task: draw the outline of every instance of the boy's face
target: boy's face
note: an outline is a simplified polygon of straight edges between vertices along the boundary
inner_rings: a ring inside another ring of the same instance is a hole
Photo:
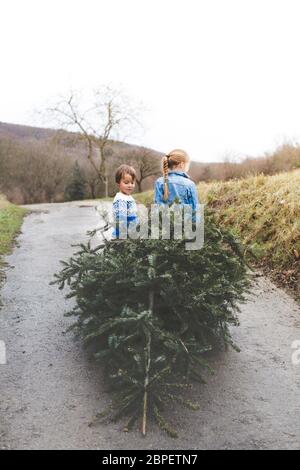
[[[120,183],[118,185],[120,192],[129,195],[133,192],[135,186],[135,182],[130,174],[125,174],[121,179]]]

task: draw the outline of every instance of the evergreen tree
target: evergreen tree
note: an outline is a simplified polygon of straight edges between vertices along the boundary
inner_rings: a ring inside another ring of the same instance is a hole
[[[79,200],[84,200],[86,193],[86,182],[84,176],[80,167],[77,160],[76,161],[73,167],[71,176],[70,180],[66,186],[64,194],[64,198],[66,201]]]
[[[191,251],[185,249],[185,239],[158,240],[148,239],[105,240],[99,245],[92,248],[91,243],[76,245],[79,249],[68,262],[62,261],[64,268],[56,275],[52,284],[57,283],[62,290],[67,282],[70,290],[66,297],[76,297],[76,306],[66,315],[73,315],[78,319],[72,327],[83,339],[85,343],[94,345],[96,358],[103,364],[106,377],[115,394],[111,406],[98,415],[98,419],[109,414],[115,420],[125,416],[130,417],[126,429],[130,429],[136,420],[141,420],[142,432],[145,436],[148,416],[153,416],[161,428],[175,438],[177,434],[166,421],[162,413],[175,401],[195,410],[199,406],[186,398],[186,391],[194,380],[203,382],[203,369],[210,369],[204,355],[215,348],[229,344],[238,349],[232,342],[229,330],[229,325],[239,325],[236,313],[240,311],[238,303],[245,301],[245,293],[249,292],[251,285],[250,275],[244,260],[243,248],[230,232],[216,227],[213,216],[206,211],[205,220],[205,241],[202,249]]]

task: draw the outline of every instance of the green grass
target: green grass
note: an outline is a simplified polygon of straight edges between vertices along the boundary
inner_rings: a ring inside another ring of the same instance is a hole
[[[28,211],[25,209],[9,203],[4,197],[0,195],[0,283],[4,276],[1,272],[1,268],[4,264],[3,260],[3,256],[7,254],[11,251],[13,244],[14,239],[17,234],[20,230],[25,213]]]

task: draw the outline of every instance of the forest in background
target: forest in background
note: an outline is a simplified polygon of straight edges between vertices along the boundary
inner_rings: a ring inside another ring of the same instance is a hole
[[[8,200],[16,204],[23,204],[49,202],[61,202],[74,199],[90,199],[104,197],[105,189],[94,170],[87,157],[87,146],[78,133],[72,132],[11,124],[0,123],[0,192],[4,194]],[[222,162],[210,163],[192,161],[189,173],[195,183],[217,181],[226,181],[260,174],[273,175],[282,171],[288,171],[300,168],[300,145],[293,143],[285,143],[272,153],[266,153],[259,158],[247,157],[237,163],[227,156]],[[136,170],[138,176],[135,192],[148,191],[153,185],[154,180],[161,175],[161,158],[164,153],[151,149],[118,141],[110,140],[105,149],[109,177],[108,186],[108,196],[113,196],[117,190],[114,180],[115,169],[122,163],[131,164]],[[95,162],[99,157],[95,147],[94,156]]]

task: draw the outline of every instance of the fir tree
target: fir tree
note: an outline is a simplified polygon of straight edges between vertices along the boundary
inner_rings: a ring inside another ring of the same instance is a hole
[[[79,200],[84,200],[86,193],[86,182],[81,169],[79,165],[77,159],[72,170],[71,178],[66,186],[64,194],[64,198],[66,201]]]
[[[205,353],[223,345],[231,345],[237,349],[230,336],[229,325],[238,325],[239,302],[245,302],[245,293],[250,292],[251,282],[250,275],[244,260],[243,248],[230,232],[222,230],[215,225],[213,215],[205,212],[205,243],[201,250],[190,251],[185,249],[185,240],[142,239],[110,240],[103,239],[103,243],[92,248],[91,243],[76,245],[79,249],[68,262],[62,261],[63,267],[52,284],[57,283],[62,290],[67,282],[70,290],[66,297],[76,297],[75,307],[66,315],[76,316],[76,322],[72,327],[83,339],[85,343],[94,345],[96,357],[104,367],[105,375],[115,395],[110,407],[99,414],[98,418],[108,415],[115,420],[128,415],[129,421],[126,430],[130,429],[136,421],[140,419],[142,434],[146,434],[148,416],[152,416],[161,428],[174,438],[177,434],[164,419],[163,412],[175,402],[196,410],[199,406],[186,398],[186,391],[193,381],[203,381],[203,369],[210,369],[205,359]]]

